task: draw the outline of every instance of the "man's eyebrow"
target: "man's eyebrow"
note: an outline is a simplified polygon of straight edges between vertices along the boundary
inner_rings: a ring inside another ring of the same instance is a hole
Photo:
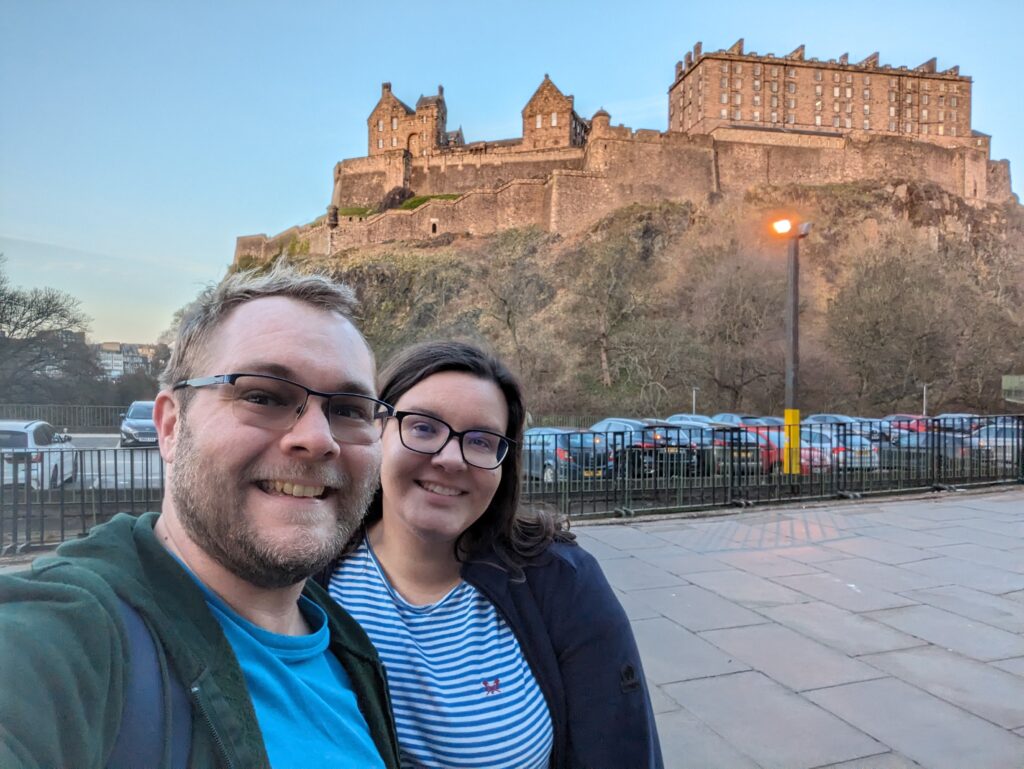
[[[242,365],[237,369],[239,373],[265,374],[276,376],[308,387],[302,379],[300,374],[288,366],[273,362],[254,362]],[[377,397],[376,392],[364,383],[354,380],[346,380],[339,383],[328,391],[334,393],[349,393]]]

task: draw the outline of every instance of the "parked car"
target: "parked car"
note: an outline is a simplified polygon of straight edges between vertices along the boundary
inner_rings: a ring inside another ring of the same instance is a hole
[[[734,475],[756,475],[761,473],[763,460],[760,440],[758,435],[743,427],[715,427],[712,432],[713,444],[716,449],[716,459],[719,472]]]
[[[701,423],[710,425],[714,420],[710,417],[704,415],[688,413],[678,413],[667,417],[664,421],[676,424],[680,424]]]
[[[607,454],[604,438],[600,435],[566,427],[537,427],[526,430],[523,436],[523,478],[541,480],[545,483],[553,483],[557,480],[599,479],[604,476],[607,464]]]
[[[659,461],[659,454],[669,443],[663,428],[659,429],[645,423],[641,420],[628,418],[606,418],[595,423],[589,428],[590,432],[597,433],[604,438],[608,453],[608,470],[619,477],[632,477],[653,476],[657,472]]]
[[[883,469],[919,474],[938,473],[959,473],[987,462],[991,457],[989,449],[972,445],[972,438],[951,433],[906,430],[894,435],[892,442],[881,444],[880,461]]]
[[[933,429],[949,432],[970,433],[978,429],[983,425],[984,421],[979,415],[967,413],[942,413],[933,418]]]
[[[787,444],[786,434],[777,426],[771,425],[766,427],[751,427],[746,429],[759,436],[761,447],[761,467],[765,473],[781,473],[784,469],[784,460],[783,453]],[[824,448],[810,444],[801,440],[800,451],[800,474],[809,474],[827,471],[831,466],[830,444]]]
[[[762,424],[773,427],[785,428],[785,422],[784,418],[775,416],[762,416],[758,418]]]
[[[810,415],[802,420],[802,424],[812,425],[823,430],[827,435],[854,434],[863,435],[868,438],[872,432],[870,422],[865,422],[847,415],[832,413]]]
[[[640,421],[656,429],[655,438],[662,433],[667,440],[667,446],[655,453],[661,464],[657,468],[659,474],[669,477],[676,475],[696,475],[712,473],[715,463],[715,453],[711,428],[709,424],[697,422],[690,422],[684,424],[649,418]]]
[[[1009,426],[987,425],[977,430],[972,436],[972,443],[979,449],[984,449],[988,451],[993,461],[1004,466],[1014,466],[1021,461],[1022,451],[1024,451],[1024,429]]]
[[[154,401],[136,401],[131,404],[126,412],[121,414],[122,418],[120,429],[120,447],[142,446],[157,446],[157,435],[153,417]]]
[[[723,412],[713,416],[711,421],[737,426],[760,426],[765,424],[760,418],[754,415]]]
[[[78,471],[78,455],[69,435],[60,433],[50,424],[42,421],[0,420],[0,454],[3,458],[0,467],[0,482],[5,486],[22,487],[26,485],[35,490],[51,489],[76,479]]]
[[[931,418],[924,415],[899,413],[886,416],[884,420],[890,423],[891,429],[906,430],[916,432],[926,432],[931,429]]]

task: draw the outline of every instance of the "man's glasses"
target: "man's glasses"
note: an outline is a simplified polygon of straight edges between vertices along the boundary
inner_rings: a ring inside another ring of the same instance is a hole
[[[332,435],[337,442],[366,445],[372,444],[380,439],[385,419],[393,413],[393,407],[370,396],[346,392],[332,393],[320,392],[283,378],[261,374],[236,373],[209,376],[181,381],[173,385],[173,390],[214,386],[224,386],[235,418],[243,424],[267,429],[286,431],[291,429],[305,411],[310,395],[326,399],[325,411]]]
[[[400,440],[404,447],[415,452],[430,455],[437,455],[453,438],[458,441],[463,458],[468,465],[483,469],[494,469],[500,466],[509,453],[513,441],[503,435],[485,430],[456,431],[444,421],[431,416],[415,412],[397,411],[392,416],[398,423]]]

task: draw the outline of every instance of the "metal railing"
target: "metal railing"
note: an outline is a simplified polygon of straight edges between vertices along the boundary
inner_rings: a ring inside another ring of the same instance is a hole
[[[67,428],[70,432],[104,433],[118,432],[123,413],[127,411],[127,406],[56,405],[22,404],[8,404],[0,403],[0,419],[33,420],[45,421],[59,429]]]
[[[654,427],[632,433],[600,433],[580,432],[529,436],[523,441],[523,508],[551,508],[570,518],[692,511],[739,506],[1008,483],[1024,483],[1024,416],[944,419],[914,418],[802,426],[799,472],[783,473],[781,427],[768,427],[703,430]],[[83,536],[93,526],[120,512],[138,513],[159,509],[164,492],[164,466],[156,449],[90,449],[59,448],[0,451],[0,556]]]

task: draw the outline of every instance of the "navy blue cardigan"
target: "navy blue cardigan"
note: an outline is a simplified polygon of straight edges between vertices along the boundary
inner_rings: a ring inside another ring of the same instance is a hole
[[[539,556],[527,561],[518,580],[492,556],[463,564],[462,578],[479,589],[495,606],[514,633],[550,708],[554,733],[551,765],[552,769],[662,769],[663,763],[651,704],[638,650],[627,616],[594,557],[573,543],[553,543]]]

